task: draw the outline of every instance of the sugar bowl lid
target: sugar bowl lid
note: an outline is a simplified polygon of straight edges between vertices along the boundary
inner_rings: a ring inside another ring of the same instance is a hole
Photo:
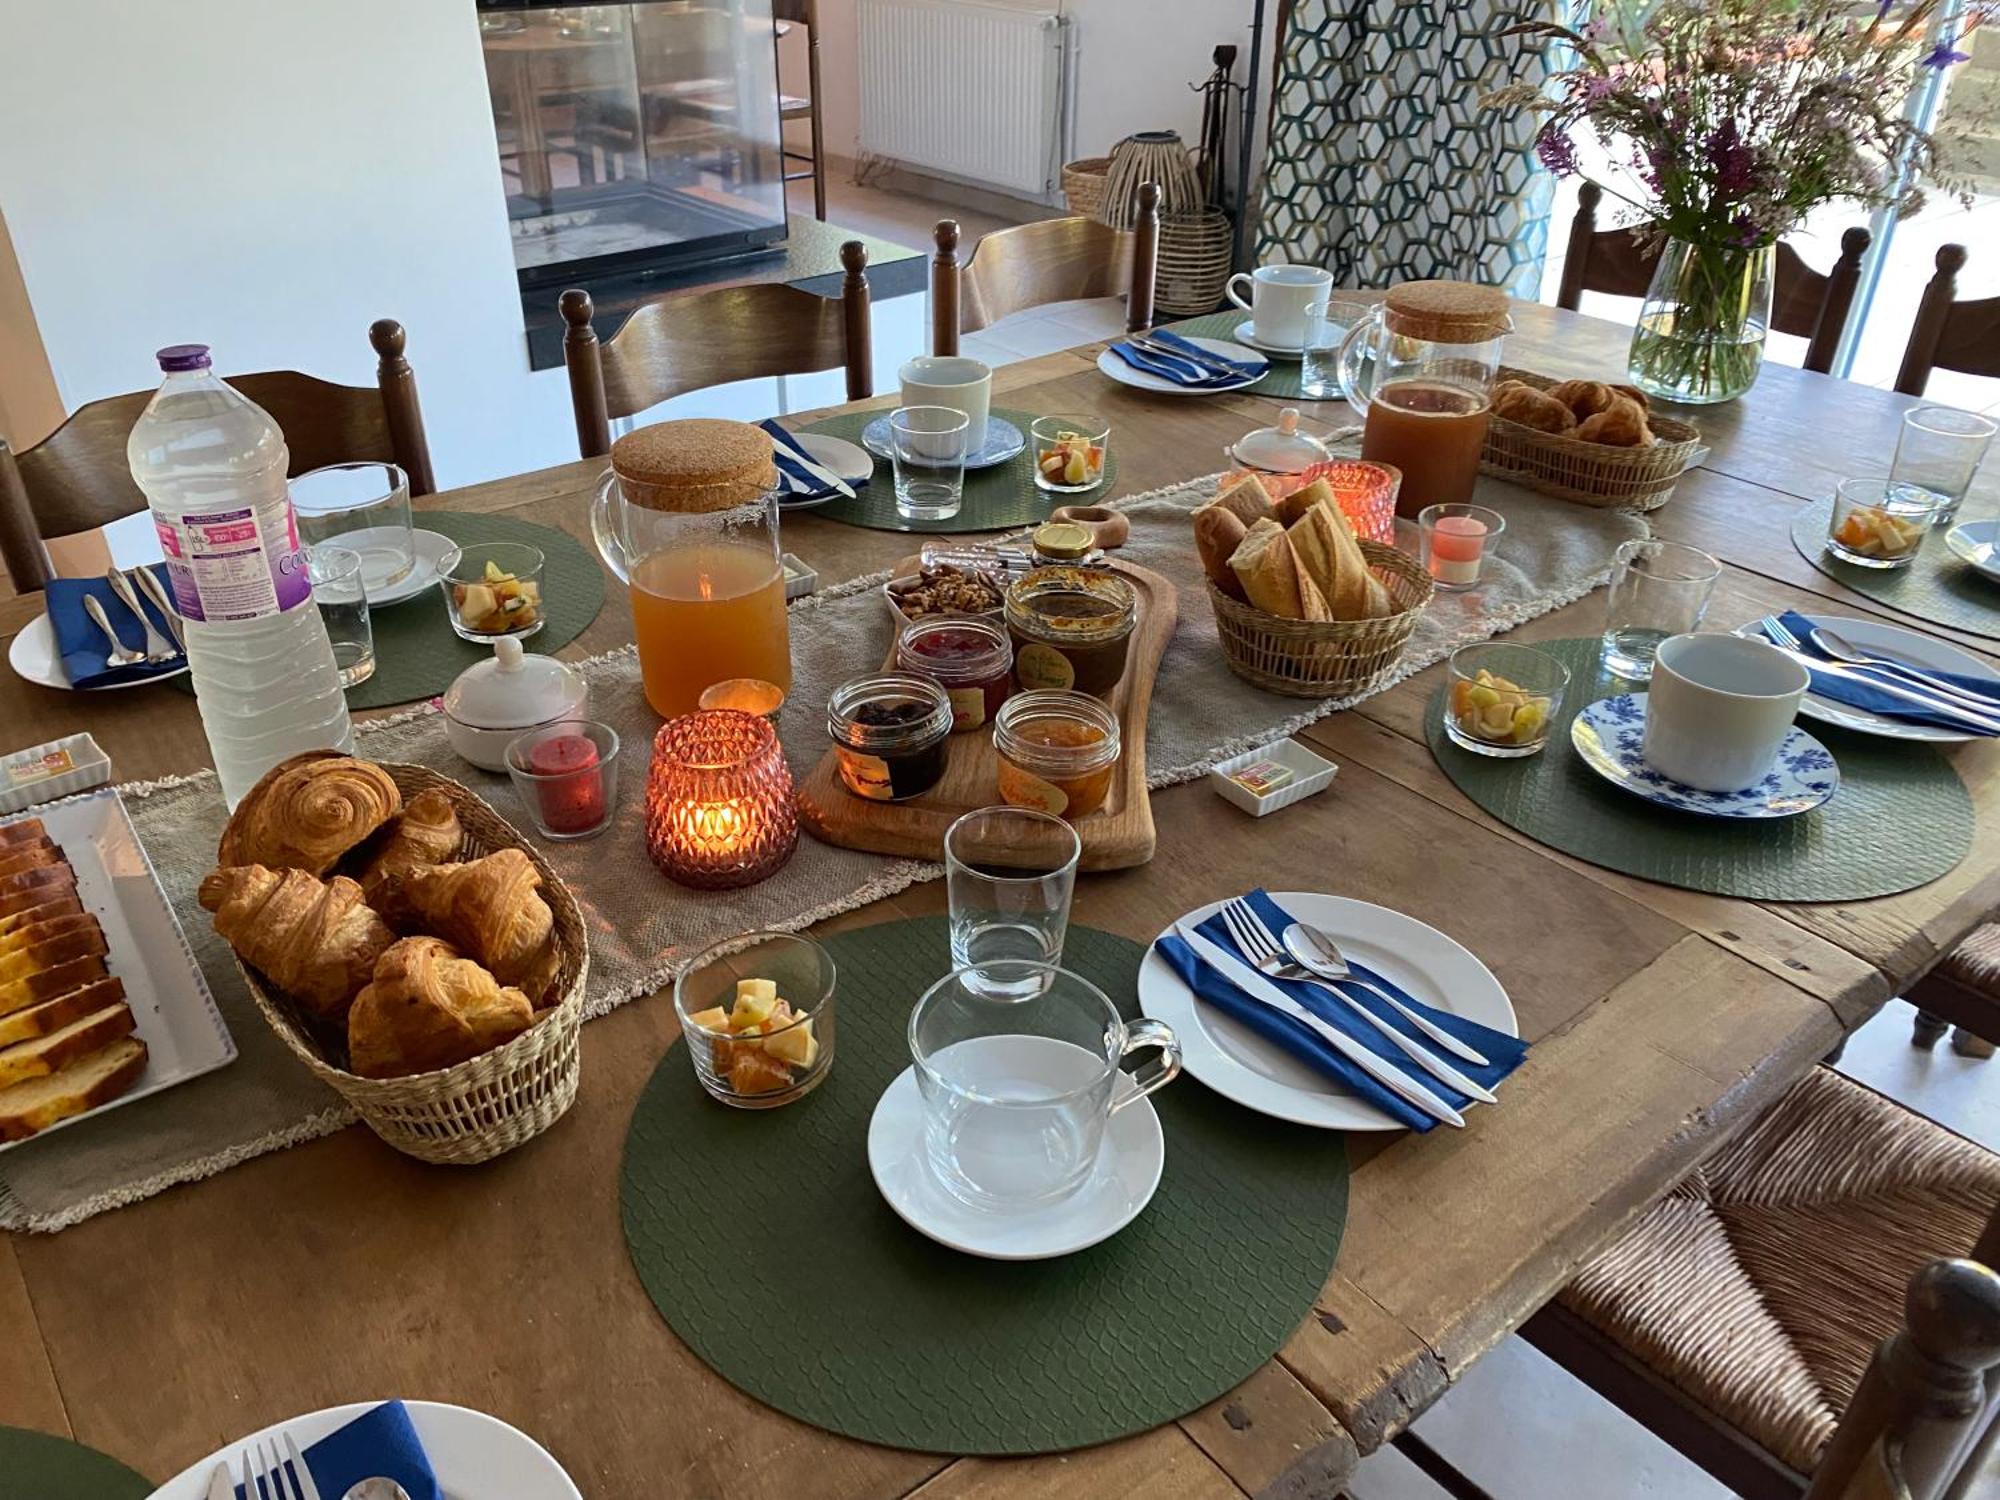
[[[493,657],[467,668],[448,688],[442,701],[446,715],[470,727],[489,729],[528,728],[575,713],[587,695],[587,684],[574,668],[549,656],[525,653],[518,638],[496,639]]]
[[[1330,460],[1333,455],[1327,444],[1300,429],[1300,413],[1297,408],[1282,409],[1276,426],[1257,429],[1247,434],[1228,450],[1230,456],[1249,467],[1275,473],[1299,473],[1315,464]]]

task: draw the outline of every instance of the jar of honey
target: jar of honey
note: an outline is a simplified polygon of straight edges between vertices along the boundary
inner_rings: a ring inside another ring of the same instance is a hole
[[[902,630],[898,643],[896,670],[930,679],[944,688],[953,710],[952,732],[975,730],[991,722],[1012,689],[1013,650],[1009,638],[998,625],[985,619],[940,617],[915,620]]]
[[[1008,586],[1003,614],[1014,649],[1014,676],[1022,691],[1065,690],[1098,696],[1108,695],[1122,678],[1137,617],[1137,593],[1129,581],[1108,570],[1063,566],[1042,567]]]
[[[1000,761],[998,781],[1001,798],[1007,804],[1046,811],[1072,821],[1097,811],[1105,801],[1122,747],[1118,720],[1102,702],[1085,694],[1063,690],[1041,690],[1019,694],[1005,702],[996,717],[994,743]]]

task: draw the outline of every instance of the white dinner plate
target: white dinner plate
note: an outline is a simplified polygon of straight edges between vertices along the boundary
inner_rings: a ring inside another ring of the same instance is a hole
[[[1814,626],[1831,628],[1862,650],[1904,659],[1920,667],[1964,675],[2000,685],[2000,675],[1971,653],[1948,643],[1903,627],[1848,617],[1821,615],[1806,615]],[[1981,737],[1935,726],[1898,720],[1808,692],[1800,707],[1800,716],[1865,734],[1894,739],[1935,743],[1966,743]],[[1739,628],[1735,634],[1761,640],[1767,639],[1754,621]]]
[[[148,1048],[146,1065],[130,1089],[95,1108],[46,1128],[29,1142],[220,1067],[235,1059],[237,1049],[115,788],[105,788],[0,819],[0,825],[38,818],[75,871],[77,900],[98,920],[107,941],[106,968],[121,981],[135,1022],[135,1034]],[[28,1141],[0,1142],[1,1153]]]
[[[67,676],[49,617],[44,614],[37,617],[16,634],[9,645],[8,662],[17,675],[32,683],[57,690],[98,692],[145,686],[183,675],[189,670],[185,662],[174,670],[143,677],[116,680],[81,689],[73,688]]]
[[[414,564],[410,573],[397,583],[379,590],[372,585],[367,587],[368,603],[371,610],[403,602],[425,592],[437,583],[443,559],[459,545],[442,533],[416,528],[412,534]],[[337,536],[330,545],[342,545]]]
[[[1257,363],[1262,367],[1256,373],[1229,384],[1194,388],[1182,386],[1129,365],[1108,347],[1097,358],[1097,368],[1114,381],[1144,390],[1180,396],[1201,396],[1227,393],[1253,385],[1268,373],[1269,361],[1266,356],[1241,344],[1203,337],[1191,337],[1188,342],[1209,352],[1232,360]]]
[[[953,1197],[937,1180],[926,1162],[922,1137],[922,1101],[913,1066],[902,1071],[883,1093],[871,1117],[867,1145],[870,1168],[879,1191],[899,1217],[920,1233],[952,1249],[983,1258],[1014,1261],[1047,1259],[1071,1254],[1107,1239],[1131,1223],[1150,1201],[1159,1184],[1164,1164],[1164,1134],[1150,1099],[1139,1099],[1118,1110],[1107,1123],[1097,1165],[1082,1187],[1057,1203],[1003,1213],[980,1210]],[[1116,1087],[1121,1098],[1133,1091],[1130,1075],[1121,1072]]]
[[[1257,1112],[1304,1125],[1351,1131],[1400,1130],[1407,1126],[1246,1027],[1197,1000],[1154,947],[1144,957],[1138,979],[1138,998],[1143,1013],[1170,1024],[1181,1043],[1184,1071],[1222,1095]],[[1476,956],[1444,933],[1406,914],[1358,900],[1317,893],[1273,891],[1270,897],[1297,920],[1320,927],[1333,936],[1346,956],[1378,972],[1427,1005],[1518,1037],[1517,1019],[1503,986]],[[1182,920],[1198,925],[1221,906],[1220,900],[1189,911]]]
[[[582,1500],[581,1493],[554,1458],[531,1438],[498,1419],[473,1410],[436,1402],[409,1400],[404,1403],[447,1500]],[[280,1440],[288,1432],[303,1449],[382,1403],[358,1402],[298,1416],[237,1439],[185,1469],[157,1489],[148,1500],[206,1500],[209,1477],[218,1463],[227,1462],[235,1474],[243,1448],[260,1440]]]
[[[1234,327],[1231,336],[1236,342],[1278,359],[1296,361],[1303,358],[1303,346],[1277,344],[1262,340],[1256,336],[1254,319],[1245,319]]]
[[[1989,578],[2000,581],[2000,531],[2000,520],[1986,519],[1958,523],[1945,534],[1947,548],[1955,555]]]

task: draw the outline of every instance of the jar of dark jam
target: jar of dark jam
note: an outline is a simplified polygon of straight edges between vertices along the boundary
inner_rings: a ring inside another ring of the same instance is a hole
[[[1053,566],[1040,568],[1009,585],[1003,614],[1014,649],[1014,676],[1022,691],[1062,689],[1103,697],[1122,679],[1137,614],[1137,595],[1129,581],[1108,570]]]
[[[916,620],[904,628],[899,637],[896,665],[898,672],[929,678],[943,687],[953,708],[953,732],[973,731],[991,722],[1012,689],[1013,648],[1007,635],[997,624],[983,619],[950,617]]]
[[[876,801],[900,801],[919,796],[935,787],[945,774],[953,715],[952,706],[943,687],[926,678],[895,673],[853,679],[834,691],[828,707],[828,732],[836,752],[842,781],[853,795]]]

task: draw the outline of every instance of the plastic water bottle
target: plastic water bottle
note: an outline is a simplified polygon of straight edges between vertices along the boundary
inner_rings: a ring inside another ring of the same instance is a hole
[[[128,459],[133,478],[146,495],[164,552],[176,606],[185,623],[187,653],[201,718],[225,800],[231,809],[266,770],[303,750],[352,748],[351,725],[329,637],[313,599],[287,483],[288,453],[282,432],[270,416],[213,374],[206,345],[179,345],[158,351],[165,380],[129,434]]]

